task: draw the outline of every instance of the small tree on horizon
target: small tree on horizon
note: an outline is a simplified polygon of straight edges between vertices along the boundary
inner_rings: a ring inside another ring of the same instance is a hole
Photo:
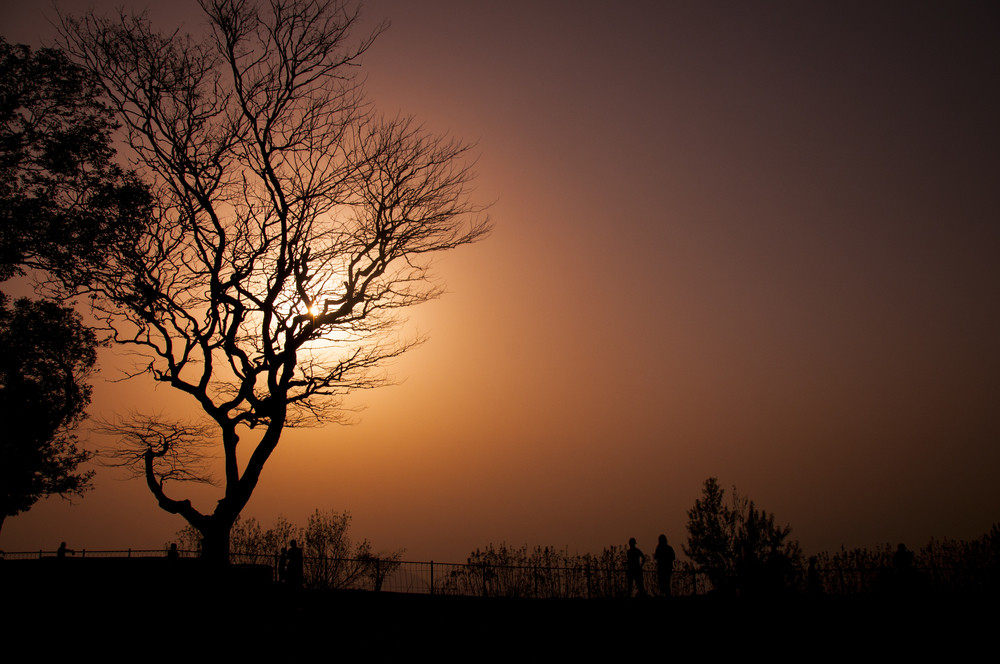
[[[114,340],[142,358],[136,370],[189,396],[213,429],[212,439],[222,460],[223,495],[209,512],[176,495],[178,472],[170,449],[141,442],[130,451],[161,509],[180,515],[201,533],[207,559],[228,560],[230,530],[250,498],[286,427],[323,424],[341,419],[340,400],[351,391],[385,384],[381,366],[418,342],[393,337],[399,309],[435,298],[442,290],[430,277],[429,262],[434,255],[481,239],[489,232],[489,221],[469,199],[468,145],[426,132],[412,118],[379,116],[364,96],[358,74],[361,58],[385,25],[356,40],[351,34],[359,19],[356,6],[341,0],[200,0],[208,26],[205,39],[156,31],[144,16],[62,18],[62,41],[67,51],[100,80],[125,129],[130,155],[155,196],[152,223],[106,267],[91,289],[95,313]]]
[[[716,589],[724,591],[742,590],[748,592],[772,591],[784,585],[791,567],[800,564],[801,552],[797,541],[789,539],[791,527],[776,525],[774,515],[757,509],[753,501],[739,494],[734,486],[731,501],[725,501],[725,491],[720,487],[715,477],[705,479],[702,496],[688,512],[688,543],[683,549],[692,562],[705,572]]]

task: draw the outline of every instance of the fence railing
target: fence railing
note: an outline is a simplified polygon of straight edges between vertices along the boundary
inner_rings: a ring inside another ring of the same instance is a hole
[[[625,568],[502,565],[487,563],[444,563],[432,561],[405,561],[371,557],[358,559],[324,558],[304,558],[303,583],[308,588],[337,589],[383,590],[392,592],[491,597],[571,598],[608,598],[625,596],[628,590]],[[671,583],[671,595],[690,595],[704,593],[711,589],[707,576],[701,571],[686,569],[673,572]],[[279,556],[232,553],[230,558],[233,563],[264,565],[271,567],[274,580],[282,580]],[[655,571],[646,569],[644,576],[646,593],[658,596]]]
[[[8,552],[0,551],[0,560],[23,560],[47,558],[160,558],[167,556],[167,551],[163,549],[135,549],[108,550],[67,549],[61,553],[57,550],[47,550]],[[178,552],[185,557],[198,557],[197,552]]]
[[[315,589],[345,589],[423,594],[494,597],[552,598],[619,598],[635,592],[629,585],[624,567],[503,565],[479,562],[461,563],[443,563],[431,561],[403,561],[372,556],[360,559],[308,557],[303,560],[303,586]],[[883,583],[894,578],[890,568],[856,568],[840,567],[812,571],[796,570],[783,586],[792,592],[844,595],[873,592]],[[912,570],[923,588],[953,590],[979,590],[997,585],[996,571],[938,566]],[[61,556],[58,551],[0,552],[0,560],[22,560],[48,558],[164,558],[169,552],[161,549],[87,550],[66,550]],[[703,595],[714,589],[706,573],[683,564],[671,576],[670,594],[674,596]],[[233,552],[230,557],[232,564],[269,567],[273,581],[284,581],[279,556]],[[655,571],[647,568],[644,572],[645,592],[652,596],[660,595]],[[178,558],[198,558],[198,552],[182,550],[175,552]]]

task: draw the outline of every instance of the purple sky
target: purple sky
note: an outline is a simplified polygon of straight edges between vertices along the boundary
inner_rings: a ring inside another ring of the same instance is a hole
[[[483,243],[442,258],[437,268],[450,293],[412,312],[409,329],[428,333],[431,341],[391,367],[402,384],[358,396],[359,424],[288,432],[245,513],[270,523],[279,513],[301,523],[314,508],[351,510],[356,534],[382,549],[406,548],[408,559],[458,560],[487,542],[555,546],[583,553],[636,538],[650,550],[661,531],[677,542],[686,539],[686,514],[708,475],[737,488],[792,527],[806,551],[979,535],[1000,518],[1000,122],[1000,11],[992,3],[837,2],[491,2],[370,0],[364,15],[393,22],[366,59],[369,93],[385,113],[415,114],[428,128],[477,142],[479,199],[492,204],[496,232]],[[63,539],[78,548],[159,547],[184,523],[160,512],[141,482],[124,482],[102,468],[96,490],[74,507],[54,498],[5,523],[0,547],[9,550],[53,548]],[[183,399],[144,383],[110,384],[121,359],[108,351],[91,412],[106,417],[129,406],[185,409]],[[40,8],[4,1],[0,22],[7,40],[37,44],[54,36]],[[197,6],[181,1],[151,14],[165,28],[198,28]],[[92,3],[63,2],[72,13]]]

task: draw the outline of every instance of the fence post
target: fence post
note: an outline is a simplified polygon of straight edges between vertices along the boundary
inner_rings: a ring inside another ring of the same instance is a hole
[[[84,549],[82,549],[81,552],[81,558],[84,558],[86,554],[86,550]]]
[[[432,559],[430,562],[430,594],[434,596],[434,562]]]

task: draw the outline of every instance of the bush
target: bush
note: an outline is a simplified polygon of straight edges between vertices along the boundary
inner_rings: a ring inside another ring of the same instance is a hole
[[[267,564],[278,570],[281,549],[294,538],[303,550],[305,587],[331,589],[364,587],[379,590],[386,577],[398,568],[403,551],[373,553],[371,542],[366,539],[354,544],[349,535],[351,517],[349,513],[316,510],[309,518],[305,527],[299,527],[280,516],[272,527],[265,530],[255,518],[237,519],[230,533],[231,562],[239,564]],[[180,549],[200,552],[201,534],[189,525],[176,534]]]
[[[797,541],[788,539],[791,532],[790,526],[776,526],[774,515],[756,508],[754,502],[740,495],[735,488],[728,504],[716,478],[708,478],[705,482],[702,496],[688,512],[688,526],[689,538],[685,553],[705,573],[716,590],[729,593],[756,594],[771,594],[789,587],[801,566],[801,551]]]

